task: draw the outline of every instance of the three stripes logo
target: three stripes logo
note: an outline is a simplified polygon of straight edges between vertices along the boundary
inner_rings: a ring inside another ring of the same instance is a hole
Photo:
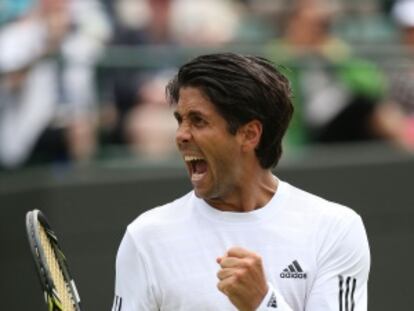
[[[339,275],[339,311],[354,311],[355,304],[354,295],[357,283],[357,279],[350,277],[346,277],[346,279],[341,275]]]
[[[122,309],[122,297],[116,295],[114,299],[114,301],[112,311],[121,311]]]
[[[276,296],[274,292],[272,292],[272,294],[267,304],[267,307],[270,308],[275,308],[276,310],[277,306],[277,303]]]
[[[307,275],[303,270],[296,259],[291,264],[280,273],[280,277],[283,278],[303,279],[307,279]]]

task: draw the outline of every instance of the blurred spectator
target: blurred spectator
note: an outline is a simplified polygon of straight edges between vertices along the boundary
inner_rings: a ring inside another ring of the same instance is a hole
[[[111,13],[114,27],[114,33],[111,42],[112,45],[154,44],[161,43],[166,43],[170,41],[168,37],[168,19],[170,8],[170,0],[115,0],[108,3],[109,9]]]
[[[281,63],[288,67],[286,71],[292,83],[296,112],[288,138],[291,144],[301,144],[307,142],[327,143],[332,142],[363,141],[388,136],[388,128],[383,119],[383,111],[380,107],[385,90],[385,78],[382,72],[373,64],[352,55],[350,47],[343,41],[332,34],[331,27],[335,15],[339,13],[341,8],[338,1],[301,0],[296,3],[286,20],[283,38],[275,43],[270,50],[276,63]]]
[[[241,19],[241,7],[236,2],[229,0],[199,0],[195,1],[189,0],[174,0],[171,5],[170,28],[171,36],[175,42],[185,46],[193,45],[215,47],[225,43],[233,42],[238,35]]]
[[[410,115],[414,115],[414,69],[412,62],[414,59],[414,1],[405,0],[403,1],[398,1],[393,8],[392,14],[398,26],[400,31],[402,47],[406,50],[401,52],[403,52],[405,57],[401,58],[401,62],[399,67],[393,75],[391,92],[391,96],[406,114]]]
[[[391,11],[393,17],[399,29],[403,50],[401,54],[405,56],[399,59],[399,64],[394,68],[390,74],[390,100],[387,109],[393,114],[395,122],[394,128],[402,133],[402,138],[401,143],[413,149],[414,147],[414,58],[414,0],[401,0],[396,2]]]
[[[22,16],[4,25],[0,30],[0,70],[1,74],[0,87],[0,167],[12,168],[31,163],[74,160],[82,161],[91,157],[94,151],[94,130],[95,108],[93,67],[102,47],[102,42],[109,36],[109,28],[99,2],[92,0],[40,0]]]
[[[160,68],[144,68],[131,64],[119,64],[123,59],[117,59],[118,55],[109,55],[115,63],[109,66],[100,68],[99,74],[100,78],[101,100],[101,143],[103,146],[112,145],[123,145],[128,143],[126,135],[125,123],[128,116],[139,100],[137,97],[143,78],[149,72],[158,70]],[[170,0],[117,0],[109,3],[114,27],[113,35],[108,46],[108,52],[125,48],[131,48],[159,44],[166,44],[171,42],[168,36],[168,21]],[[131,49],[126,49],[127,53],[133,53]]]
[[[151,47],[147,50],[140,49],[147,52],[160,46],[167,49],[171,47],[217,47],[225,43],[233,42],[238,32],[241,12],[240,7],[236,2],[228,0],[200,0],[196,1],[182,0],[117,0],[112,3],[113,21],[115,28],[114,35],[110,43],[110,47],[119,51],[126,47],[130,48]],[[138,114],[146,116],[157,111],[157,106],[148,106],[142,102],[161,102],[161,100],[148,99],[146,96],[149,85],[159,84],[158,79],[153,79],[159,72],[172,67],[161,60],[157,60],[153,54],[143,53],[148,61],[138,60],[144,65],[114,66],[109,66],[100,70],[102,97],[102,131],[101,140],[103,145],[131,145],[132,150],[138,150],[138,141],[145,145],[148,140],[141,136],[142,128],[149,126],[148,122],[149,118],[142,117]],[[164,97],[164,90],[159,89],[154,92]],[[157,117],[163,118],[164,112],[160,111]],[[156,122],[150,126],[157,127]],[[163,145],[158,143],[154,141],[154,145]],[[132,125],[132,120],[138,124]],[[174,64],[179,60],[173,59]],[[155,59],[151,67],[152,58]]]
[[[145,80],[138,91],[138,101],[129,114],[125,123],[127,141],[130,151],[139,156],[151,159],[164,159],[169,157],[176,152],[174,136],[177,125],[170,107],[167,102],[165,96],[165,89],[168,82],[173,76],[173,72],[167,71],[163,71],[151,76]]]

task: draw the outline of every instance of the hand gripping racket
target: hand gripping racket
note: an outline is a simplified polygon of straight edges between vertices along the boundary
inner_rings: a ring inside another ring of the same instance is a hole
[[[26,227],[28,239],[41,284],[42,289],[44,293],[46,303],[49,311],[80,311],[80,299],[74,282],[69,271],[66,259],[55,235],[42,212],[38,210],[33,210],[26,213]]]

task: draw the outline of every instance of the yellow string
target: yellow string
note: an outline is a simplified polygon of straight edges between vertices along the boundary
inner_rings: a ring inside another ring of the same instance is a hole
[[[60,300],[62,308],[62,311],[75,311],[75,310],[71,294],[63,276],[63,274],[60,268],[54,251],[52,247],[49,239],[44,229],[41,225],[39,228],[41,246],[42,246],[51,275],[53,281],[56,288],[57,294]]]

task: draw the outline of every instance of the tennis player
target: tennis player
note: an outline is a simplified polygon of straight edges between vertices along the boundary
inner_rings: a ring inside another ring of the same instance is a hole
[[[116,268],[115,295],[113,311],[219,311],[223,310],[330,311],[367,311],[367,285],[370,263],[370,253],[366,234],[361,218],[353,210],[301,190],[273,175],[271,169],[276,166],[282,152],[281,142],[293,112],[288,81],[268,60],[257,57],[225,53],[201,56],[182,66],[167,88],[168,98],[175,107],[175,117],[177,121],[176,144],[186,165],[194,190],[170,203],[145,212],[128,226],[117,255]]]

